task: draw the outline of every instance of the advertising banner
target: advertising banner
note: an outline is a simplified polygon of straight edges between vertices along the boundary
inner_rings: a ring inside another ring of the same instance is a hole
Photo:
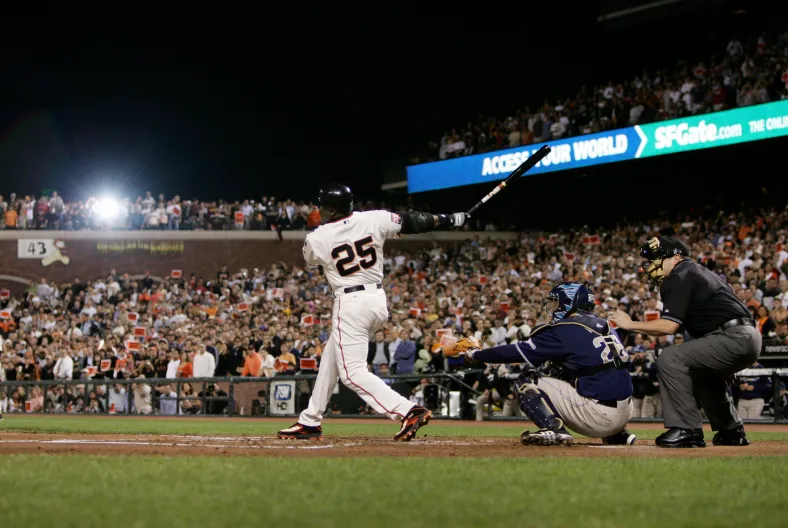
[[[525,176],[537,174],[700,149],[718,147],[788,135],[788,100],[614,130],[600,133],[550,141],[552,152]],[[494,183],[503,179],[545,143],[519,147],[407,167],[408,191],[414,193],[487,182]]]

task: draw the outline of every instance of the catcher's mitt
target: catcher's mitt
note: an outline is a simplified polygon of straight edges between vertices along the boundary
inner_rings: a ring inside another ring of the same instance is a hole
[[[480,343],[473,337],[465,337],[450,345],[443,348],[442,351],[444,357],[453,357],[466,354],[466,353],[482,349]]]

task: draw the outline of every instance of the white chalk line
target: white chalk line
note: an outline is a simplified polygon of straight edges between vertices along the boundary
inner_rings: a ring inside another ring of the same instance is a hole
[[[182,443],[126,441],[64,439],[44,440],[18,439],[20,440],[0,440],[0,444],[36,444],[41,445],[45,444],[50,445],[110,445],[131,446],[191,448],[248,449],[326,449],[336,447],[332,444],[312,446],[272,445],[252,445],[230,444],[204,444]],[[349,444],[352,445],[361,445],[359,444]]]
[[[138,446],[155,447],[239,449],[303,449],[307,450],[326,449],[337,447],[355,447],[369,445],[402,445],[402,443],[393,441],[368,443],[360,442],[354,442],[337,444],[303,445],[282,445],[280,440],[275,437],[218,437],[175,435],[173,436],[158,436],[165,441],[105,440],[99,440],[64,438],[43,440],[31,439],[7,439],[0,440],[0,444],[72,445]],[[409,445],[436,445],[469,446],[476,445],[470,442],[466,442],[447,440],[419,440]],[[203,443],[171,442],[166,441],[167,438],[174,438],[201,441],[226,442],[228,443]],[[267,440],[276,441],[276,443],[251,445],[245,442],[254,441],[265,441]]]
[[[224,441],[236,443],[246,441],[281,441],[275,436],[254,436],[232,437],[203,436],[191,435],[148,435],[163,439],[174,438],[187,440],[204,441]],[[463,446],[478,445],[479,442],[475,443],[451,440],[417,439],[418,444]],[[375,443],[386,443],[383,437],[368,437]],[[486,439],[484,443],[496,443],[499,441]],[[391,440],[390,443],[398,445],[401,443]],[[362,444],[347,444],[345,445],[363,445]]]

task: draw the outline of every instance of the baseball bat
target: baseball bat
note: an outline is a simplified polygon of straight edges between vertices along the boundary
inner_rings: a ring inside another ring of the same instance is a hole
[[[544,145],[531,156],[529,157],[508,176],[505,180],[498,184],[495,188],[472,207],[466,214],[470,216],[474,212],[482,205],[507,186],[511,182],[524,174],[531,169],[545,157],[550,153],[551,149],[548,145]]]

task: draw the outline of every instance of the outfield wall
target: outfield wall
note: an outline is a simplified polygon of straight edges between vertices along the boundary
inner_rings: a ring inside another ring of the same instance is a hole
[[[43,278],[61,283],[77,277],[85,281],[108,275],[113,268],[119,273],[142,274],[148,271],[154,276],[169,276],[172,270],[181,270],[186,277],[192,273],[206,277],[214,276],[222,265],[227,266],[228,270],[263,268],[280,261],[293,265],[304,265],[301,251],[306,231],[282,232],[283,240],[279,240],[276,232],[260,231],[32,231],[0,231],[0,288],[7,288],[16,293],[21,292],[26,286]],[[455,244],[474,237],[511,239],[516,237],[516,233],[504,232],[436,232],[388,241],[387,248],[395,252],[399,247],[411,250],[432,246],[435,242]]]

